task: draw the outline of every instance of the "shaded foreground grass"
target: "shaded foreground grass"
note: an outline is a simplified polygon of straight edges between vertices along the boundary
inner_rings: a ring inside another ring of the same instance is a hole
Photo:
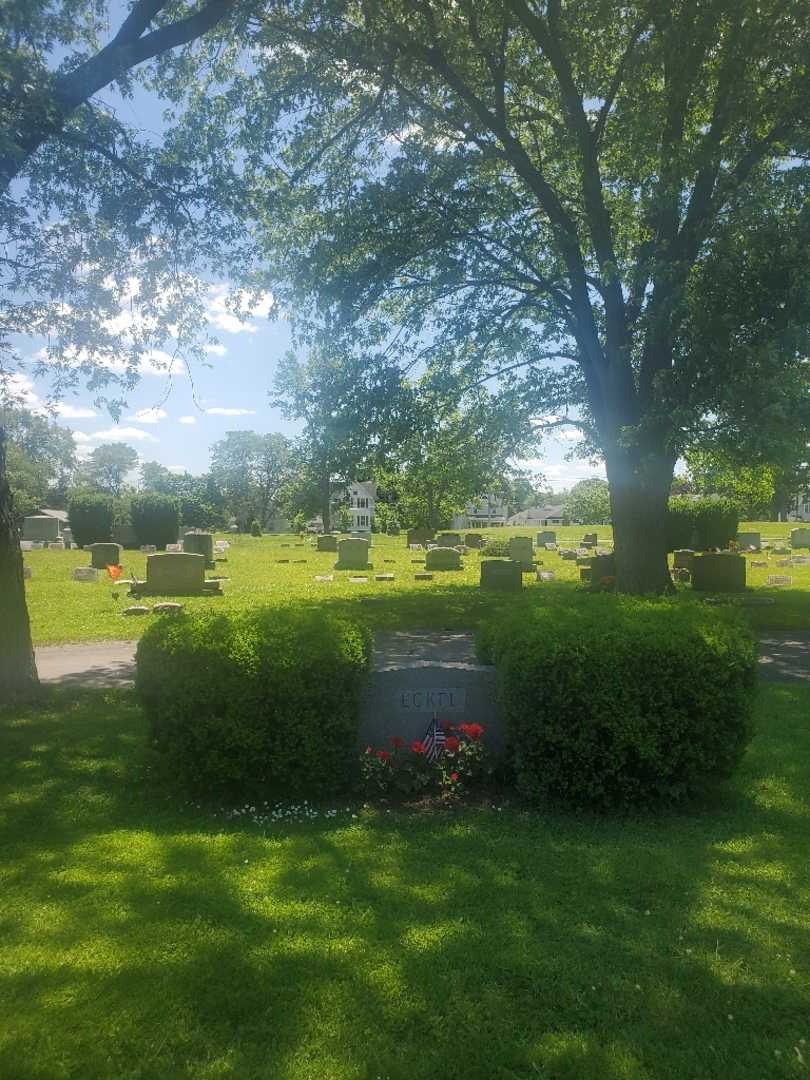
[[[141,713],[128,694],[52,695],[38,711],[0,714],[0,1076],[22,1080],[66,1078],[328,1080],[513,1080],[517,1078],[800,1077],[810,1052],[810,690],[776,685],[760,691],[758,732],[738,777],[710,804],[658,819],[596,820],[510,809],[425,815],[342,810],[336,819],[269,827],[230,823],[172,797],[146,749]]]
[[[483,617],[505,602],[502,596],[479,590],[480,556],[474,551],[464,558],[464,569],[457,572],[436,572],[433,581],[416,581],[414,575],[425,568],[417,561],[425,555],[408,551],[403,536],[375,536],[371,559],[374,568],[365,584],[350,583],[350,573],[333,570],[336,555],[314,551],[311,542],[301,546],[295,536],[232,537],[227,561],[218,563],[217,573],[228,576],[223,597],[184,598],[188,610],[238,611],[256,604],[332,604],[354,613],[377,628],[475,628]],[[35,644],[138,638],[150,618],[127,618],[120,614],[130,601],[124,588],[115,590],[105,575],[95,584],[72,581],[72,568],[90,563],[85,551],[26,551],[25,561],[33,573],[25,588]],[[810,631],[810,566],[779,567],[775,556],[762,568],[751,568],[751,561],[766,561],[765,555],[749,559],[748,578],[752,597],[773,600],[771,604],[744,609],[754,630]],[[524,575],[524,594],[540,604],[549,591],[569,593],[579,586],[579,567],[553,552],[537,552],[544,568],[555,572],[556,583],[538,583],[532,575]],[[585,531],[595,530],[603,542],[610,542],[613,532],[608,526],[557,528],[558,540],[570,544]],[[139,552],[124,552],[124,571],[144,578],[146,557]],[[766,586],[770,573],[790,574],[794,585],[790,588]],[[765,523],[760,530],[767,536],[788,535],[790,523]],[[535,529],[484,529],[491,536],[535,535]],[[394,581],[375,582],[374,573],[394,573]],[[679,586],[679,597],[688,602],[692,596],[690,586]],[[333,581],[318,581],[314,578],[332,575]]]

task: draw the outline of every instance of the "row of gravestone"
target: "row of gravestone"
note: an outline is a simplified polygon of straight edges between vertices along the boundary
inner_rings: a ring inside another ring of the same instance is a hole
[[[132,593],[150,595],[182,595],[211,594],[220,592],[221,588],[218,581],[205,581],[205,570],[215,568],[214,553],[214,539],[212,534],[198,531],[191,531],[183,537],[183,551],[170,551],[147,554],[146,565],[146,581],[134,582],[131,587]],[[120,544],[99,542],[88,546],[85,550],[90,552],[92,569],[103,569],[112,566],[121,566],[122,548]]]

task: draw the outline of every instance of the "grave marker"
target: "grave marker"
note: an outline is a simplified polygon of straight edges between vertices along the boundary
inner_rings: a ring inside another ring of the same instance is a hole
[[[519,536],[510,538],[509,543],[509,557],[520,565],[522,572],[532,572],[534,568],[533,563],[533,553],[532,542],[530,537]]]
[[[95,568],[104,570],[109,565],[120,565],[122,557],[122,549],[120,545],[116,543],[95,543],[88,546],[85,550],[89,551],[91,555],[91,566]]]
[[[369,568],[369,540],[362,538],[349,538],[338,541],[338,559],[334,568],[338,570],[364,570]]]
[[[462,569],[460,553],[453,548],[445,547],[432,547],[427,551],[425,565],[427,571],[456,571]]]
[[[75,567],[72,572],[72,577],[74,581],[95,583],[98,579],[98,570],[92,567]]]

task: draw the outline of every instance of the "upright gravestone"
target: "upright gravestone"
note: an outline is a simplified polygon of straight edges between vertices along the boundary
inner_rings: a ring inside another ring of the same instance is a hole
[[[425,567],[426,571],[453,571],[462,569],[460,553],[451,547],[440,547],[436,546],[429,549],[426,554]]]
[[[545,530],[538,533],[536,539],[536,543],[537,547],[542,547],[549,543],[556,544],[556,531]]]
[[[509,559],[481,559],[480,586],[483,589],[511,592],[521,591],[522,587],[522,568],[519,562]]]
[[[122,557],[122,549],[120,545],[116,543],[97,542],[84,548],[91,553],[91,566],[97,569],[104,569],[108,566],[113,565],[115,566],[120,565]]]
[[[188,531],[183,538],[183,553],[203,555],[205,559],[205,569],[215,569],[213,544],[214,540],[213,534],[201,531]]]
[[[178,553],[160,553],[149,555],[146,561],[146,586],[137,591],[153,595],[166,595],[170,596],[199,594],[205,591],[205,575],[206,563],[205,556],[200,553],[182,552]]]
[[[806,527],[792,529],[790,533],[790,543],[792,548],[810,548],[810,528]]]
[[[522,572],[530,573],[534,571],[532,541],[530,537],[522,537],[512,537],[509,541],[509,557],[520,565]]]
[[[335,565],[335,570],[364,570],[369,569],[369,541],[362,538],[347,538],[339,541],[337,545],[338,559]]]
[[[482,547],[483,537],[480,533],[471,532],[466,534],[465,533],[464,542],[467,547],[472,550],[477,550]]]
[[[29,566],[23,566],[23,580],[30,580],[32,577],[32,568]]]
[[[447,532],[436,537],[436,542],[439,546],[449,548],[461,545],[462,541],[459,533],[451,532]]]
[[[606,583],[605,579],[615,578],[616,574],[615,561],[615,554],[602,554],[592,556],[590,560],[591,575],[590,579],[593,585],[603,585]]]
[[[674,551],[673,556],[673,569],[685,569],[691,572],[695,553],[692,549],[679,549]]]
[[[692,586],[696,591],[709,592],[727,592],[744,591],[746,584],[746,561],[743,556],[729,553],[705,553],[694,555],[692,570]]]
[[[63,540],[67,547],[73,544],[73,536],[72,531],[69,526],[65,526],[62,530],[61,534]]]
[[[597,533],[588,533],[583,535],[582,541],[582,545],[586,547],[595,547],[598,543],[598,537]]]
[[[413,544],[424,545],[433,540],[435,536],[435,530],[428,528],[421,527],[407,530],[406,537],[406,546],[409,547]]]
[[[45,515],[31,515],[23,519],[23,528],[22,537],[26,540],[50,542],[58,540],[60,533],[60,523],[58,519]]]
[[[761,534],[758,532],[751,531],[749,532],[738,532],[736,538],[737,545],[741,549],[755,548],[758,552],[761,548]]]
[[[335,534],[319,534],[316,539],[316,549],[320,552],[337,552],[338,538]]]

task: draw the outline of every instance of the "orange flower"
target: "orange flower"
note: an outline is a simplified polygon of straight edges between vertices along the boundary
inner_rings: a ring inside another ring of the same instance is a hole
[[[108,574],[112,581],[118,581],[121,577],[123,573],[123,568],[119,565],[107,565],[106,569]]]

